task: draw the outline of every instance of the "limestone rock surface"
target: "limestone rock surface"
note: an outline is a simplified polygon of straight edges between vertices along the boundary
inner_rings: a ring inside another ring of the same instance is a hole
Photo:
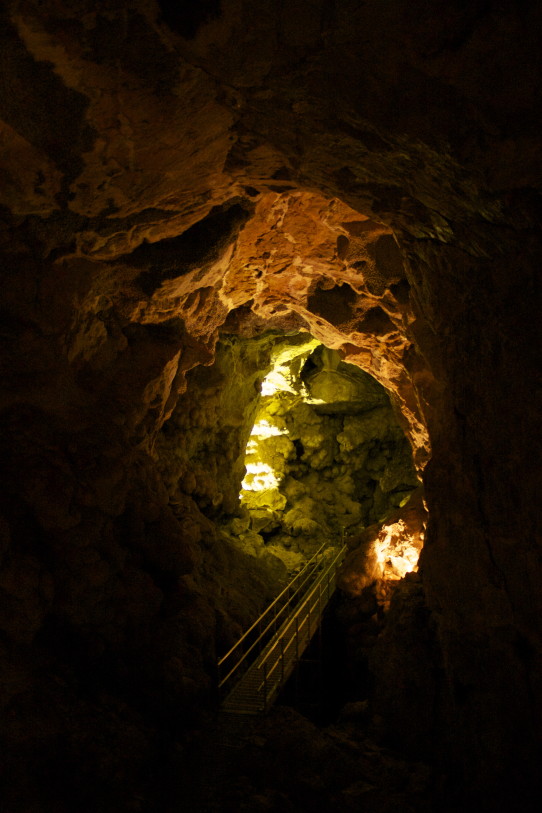
[[[542,133],[541,6],[535,3],[346,0],[282,3],[248,0],[177,4],[163,0],[118,2],[5,0],[0,11],[0,212],[1,287],[0,500],[2,729],[7,808],[17,813],[167,809],[171,774],[163,753],[190,748],[188,731],[213,700],[212,676],[218,640],[225,646],[271,595],[278,580],[228,545],[216,521],[234,500],[236,453],[188,436],[179,450],[167,445],[167,428],[192,426],[179,405],[201,413],[204,428],[236,400],[225,366],[215,387],[210,377],[219,335],[251,338],[304,331],[383,383],[411,443],[424,484],[429,516],[421,567],[424,600],[444,676],[435,697],[437,726],[423,734],[475,810],[529,809],[540,796],[542,665],[540,530],[540,310]],[[246,417],[250,412],[256,369],[239,388]],[[227,429],[239,448],[251,430],[248,419]],[[343,449],[354,445],[360,427],[353,420],[343,432]]]

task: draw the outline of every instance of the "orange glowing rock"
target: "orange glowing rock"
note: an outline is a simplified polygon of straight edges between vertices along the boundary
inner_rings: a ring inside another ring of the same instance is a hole
[[[407,573],[417,570],[418,559],[423,543],[423,532],[411,537],[403,519],[388,525],[384,525],[374,543],[374,549],[377,561],[380,565],[382,570],[382,578],[396,580],[403,578]]]
[[[422,488],[415,491],[406,505],[393,513],[384,524],[375,524],[367,528],[358,536],[347,541],[351,550],[347,556],[339,577],[339,588],[351,596],[358,596],[367,587],[374,583],[395,582],[403,578],[407,573],[417,570],[419,556],[423,545],[427,515],[423,498]]]

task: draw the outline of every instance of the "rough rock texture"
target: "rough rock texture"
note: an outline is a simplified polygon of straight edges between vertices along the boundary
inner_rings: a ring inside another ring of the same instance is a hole
[[[231,762],[230,772],[221,790],[222,808],[225,812],[242,811],[246,813],[265,811],[297,813],[325,813],[332,810],[361,811],[372,813],[424,813],[431,810],[431,771],[420,761],[402,759],[395,753],[377,745],[362,733],[353,703],[345,714],[342,724],[321,730],[291,709],[279,706],[264,722],[259,721],[237,741],[238,749]]]
[[[540,4],[478,0],[467,4],[404,0],[356,2],[241,0],[201,3],[6,0],[0,12],[0,245],[2,249],[0,491],[2,699],[7,808],[16,811],[166,809],[159,795],[169,744],[181,738],[195,698],[209,699],[217,620],[221,616],[226,637],[250,608],[221,611],[218,598],[228,582],[246,598],[249,573],[190,495],[161,476],[155,444],[194,368],[212,362],[219,329],[250,338],[267,330],[306,331],[371,374],[391,392],[415,451],[423,475],[430,518],[422,561],[423,590],[444,669],[438,723],[431,736],[469,804],[478,810],[527,809],[538,793],[542,701],[539,480],[540,347],[541,17]],[[209,454],[209,469],[223,480],[222,463]],[[408,674],[409,657],[394,660]]]
[[[320,345],[313,349],[314,340],[302,342],[302,334],[279,346],[274,366],[262,382],[262,391],[245,459],[247,470],[241,489],[241,506],[248,511],[246,531],[241,537],[257,538],[279,554],[282,548],[313,552],[324,542],[340,545],[346,531],[351,534],[378,520],[383,521],[392,510],[407,500],[418,482],[410,447],[395,417],[385,390],[373,379],[352,365],[341,362],[339,354]],[[241,523],[237,518],[232,524],[232,532]]]
[[[380,518],[380,522],[373,523],[357,534],[347,537],[348,553],[338,575],[338,583],[341,589],[348,597],[359,597],[366,588],[375,585],[376,593],[387,604],[389,600],[385,593],[391,593],[398,583],[406,574],[415,571],[424,542],[428,517],[422,487],[409,494],[408,501],[404,500],[400,507]]]
[[[208,367],[198,367],[189,373],[187,391],[182,394],[171,417],[158,437],[156,447],[162,473],[172,496],[183,493],[191,495],[201,510],[211,517],[234,513],[238,506],[240,485],[245,473],[244,456],[257,408],[262,380],[270,369],[273,349],[281,337],[267,335],[260,339],[249,341],[226,338],[218,345],[214,363]]]

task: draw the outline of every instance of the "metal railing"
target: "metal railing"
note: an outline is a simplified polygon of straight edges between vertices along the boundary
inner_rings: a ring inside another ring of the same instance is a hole
[[[346,547],[339,549],[322,546],[285,590],[275,600],[229,652],[219,662],[219,669],[237,652],[234,663],[219,681],[223,710],[240,713],[257,714],[267,710],[288,678],[319,627],[324,610],[335,590],[337,569],[345,555]],[[250,643],[250,635],[257,633],[255,640]],[[248,639],[249,643],[243,650],[243,645]]]
[[[330,549],[324,543],[305,564],[301,570],[289,583],[229,651],[218,660],[217,668],[218,672],[218,687],[222,698],[244,669],[258,655],[290,613],[292,607],[297,603],[325,555],[325,551]]]

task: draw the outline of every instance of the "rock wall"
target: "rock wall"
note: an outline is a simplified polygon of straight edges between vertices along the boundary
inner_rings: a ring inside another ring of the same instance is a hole
[[[469,802],[479,810],[528,808],[538,789],[542,694],[539,529],[539,304],[541,156],[540,6],[525,3],[323,2],[284,4],[247,0],[182,5],[150,0],[105,4],[7,1],[0,12],[0,196],[2,268],[1,545],[3,720],[7,807],[13,811],[167,809],[159,794],[175,741],[181,763],[190,711],[208,700],[216,636],[225,641],[258,607],[244,604],[250,579],[262,596],[273,586],[224,543],[213,521],[199,510],[231,497],[219,458],[210,453],[207,474],[216,471],[220,487],[184,463],[203,454],[186,444],[182,466],[156,440],[186,388],[189,371],[212,362],[219,329],[250,338],[265,329],[306,332],[374,376],[391,392],[423,473],[430,518],[422,563],[423,590],[442,664],[439,725],[431,734]],[[408,674],[407,653],[393,661]]]
[[[387,393],[376,381],[353,366],[341,362],[339,354],[320,345],[313,349],[314,340],[308,345],[287,344],[273,368],[263,381],[262,392],[245,460],[247,471],[241,490],[241,506],[248,512],[245,538],[256,541],[254,533],[280,556],[283,549],[305,553],[314,552],[323,543],[340,545],[346,534],[352,535],[378,520],[383,521],[392,510],[407,501],[419,482],[413,464],[410,446],[396,420]]]

